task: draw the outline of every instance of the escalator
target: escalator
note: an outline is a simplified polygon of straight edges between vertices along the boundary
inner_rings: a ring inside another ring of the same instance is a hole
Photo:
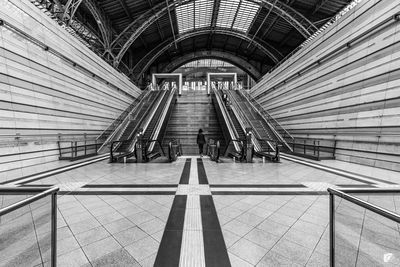
[[[244,149],[245,149],[244,142],[245,144],[246,135],[244,129],[235,115],[233,110],[229,104],[224,100],[222,90],[217,90],[212,84],[212,94],[211,94],[213,103],[217,112],[218,118],[224,137],[226,141],[226,145],[225,149],[221,153],[223,156],[237,159],[242,162],[246,157]],[[219,150],[218,152],[218,159],[219,157]]]
[[[127,125],[124,131],[121,135],[121,139],[113,142],[110,151],[110,161],[113,162],[147,162],[165,155],[163,147],[161,145],[160,141],[166,125],[172,104],[175,98],[175,89],[171,90],[152,91],[147,100],[142,103],[141,107],[138,108],[138,112]],[[136,159],[129,159],[134,156]],[[170,157],[168,154],[168,162]]]
[[[134,142],[134,137],[140,129],[139,127],[155,102],[160,96],[164,91],[151,91],[149,95],[146,100],[141,103],[137,110],[138,111],[136,114],[132,114],[132,116],[129,120],[125,128],[122,133],[119,137],[119,142],[113,148],[113,152],[122,153],[129,152],[127,151],[131,150]]]
[[[250,163],[253,154],[260,157],[268,159],[275,162],[279,162],[279,153],[281,145],[288,146],[274,127],[250,101],[240,90],[217,90],[212,88],[221,109],[220,113],[224,110],[224,117],[225,129],[232,128],[226,131],[230,136],[230,142],[226,155],[231,156],[240,157]],[[250,146],[255,149],[251,150]],[[235,144],[235,150],[233,147]]]
[[[249,104],[246,98],[241,94],[239,90],[232,90],[226,93],[234,100],[233,102],[237,104],[239,112],[242,112],[248,122],[248,126],[252,128],[256,139],[261,140],[266,140],[264,141],[259,141],[257,145],[259,151],[267,151],[271,150],[275,151],[275,147],[272,141],[276,141],[279,139],[274,135],[272,134],[261,115],[256,112]]]

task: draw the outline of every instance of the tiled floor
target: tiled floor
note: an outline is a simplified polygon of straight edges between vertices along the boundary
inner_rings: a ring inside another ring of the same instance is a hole
[[[260,162],[251,164],[235,163],[228,160],[218,164],[207,159],[202,159],[208,183],[199,185],[201,173],[197,168],[196,159],[192,157],[189,181],[185,185],[180,183],[186,159],[181,157],[176,163],[110,164],[104,161],[31,182],[30,185],[58,185],[62,192],[58,197],[58,248],[58,266],[152,266],[155,262],[174,200],[175,195],[187,196],[186,212],[181,251],[181,266],[200,266],[207,261],[207,249],[204,253],[202,237],[197,234],[208,230],[202,228],[199,195],[212,195],[230,265],[235,266],[329,266],[328,196],[323,193],[327,187],[346,185],[355,187],[366,185],[365,183],[285,160],[278,164]],[[336,202],[336,213],[338,266],[395,266],[400,264],[400,234],[398,225],[338,198]],[[50,258],[50,206],[47,198],[0,218],[0,266],[24,266],[47,265]],[[397,213],[400,208],[400,198],[395,195],[370,196],[362,195],[361,198]],[[326,164],[378,178],[379,171],[332,161]],[[0,200],[1,208],[27,196],[2,196]],[[396,173],[385,172],[390,182],[395,182]]]

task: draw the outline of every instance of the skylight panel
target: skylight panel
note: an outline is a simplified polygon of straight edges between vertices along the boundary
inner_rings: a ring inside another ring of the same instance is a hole
[[[213,9],[213,5],[214,1],[206,0],[197,0],[193,3],[195,3],[195,27],[196,29],[205,27],[209,27],[211,24]]]
[[[217,27],[227,28],[231,28],[234,21],[235,17],[240,1],[241,0],[221,0],[218,15],[217,21],[216,23]]]
[[[237,13],[237,16],[231,28],[241,31],[247,32],[249,29],[260,7],[259,5],[252,2],[246,1],[242,1],[242,2],[239,7],[239,9]]]
[[[176,7],[176,14],[179,32],[179,33],[183,33],[194,29],[194,4],[192,1],[191,3],[183,5]]]
[[[187,4],[176,6],[176,14],[179,32],[179,33],[183,33],[197,29],[211,26],[212,15],[213,11],[213,1],[207,0],[196,0]]]
[[[201,67],[209,68],[228,67],[233,67],[233,65],[227,62],[215,59],[199,59],[201,60],[197,60],[189,62],[182,66],[182,68],[203,68]]]

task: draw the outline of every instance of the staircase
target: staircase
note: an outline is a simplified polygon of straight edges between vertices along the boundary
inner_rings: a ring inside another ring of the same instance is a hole
[[[196,139],[199,128],[203,129],[206,139],[220,140],[221,144],[221,148],[225,146],[225,142],[222,131],[220,127],[215,109],[211,101],[211,97],[208,96],[206,91],[183,91],[181,96],[177,98],[177,102],[173,108],[170,119],[167,126],[163,141],[163,146],[165,147],[171,139],[179,139],[182,146],[183,155],[198,155],[198,147],[196,143]],[[205,145],[203,149],[207,149]]]

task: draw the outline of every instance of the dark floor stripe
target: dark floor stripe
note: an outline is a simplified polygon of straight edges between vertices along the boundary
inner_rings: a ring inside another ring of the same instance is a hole
[[[56,185],[54,184],[20,184],[22,185],[18,185],[18,187],[52,187]]]
[[[154,266],[179,266],[180,254],[183,232],[184,221],[187,198],[187,195],[176,195],[173,202],[166,226],[163,235],[155,261]]]
[[[306,188],[306,186],[301,184],[211,184],[210,187],[213,188]]]
[[[198,157],[197,161],[198,173],[199,184],[208,184],[208,180],[206,174],[204,166],[202,159],[199,159]]]
[[[180,180],[179,184],[188,184],[189,180],[190,173],[191,159],[186,159],[186,160],[183,170]]]
[[[202,218],[203,235],[204,243],[205,261],[207,267],[216,266],[222,267],[225,266],[231,266],[229,258],[220,225],[215,207],[212,196],[208,195],[200,195],[201,214]]]
[[[329,193],[326,191],[234,191],[236,192],[230,191],[214,191],[216,192],[212,192],[212,195],[326,195]]]
[[[376,188],[376,186],[368,184],[337,184],[336,186],[340,187],[349,188]]]
[[[83,188],[163,188],[161,187],[166,188],[176,187],[179,185],[175,184],[86,184],[88,185],[84,185]]]
[[[58,195],[59,194],[80,195],[175,195],[176,191],[104,191],[99,190],[95,191],[59,191]]]

